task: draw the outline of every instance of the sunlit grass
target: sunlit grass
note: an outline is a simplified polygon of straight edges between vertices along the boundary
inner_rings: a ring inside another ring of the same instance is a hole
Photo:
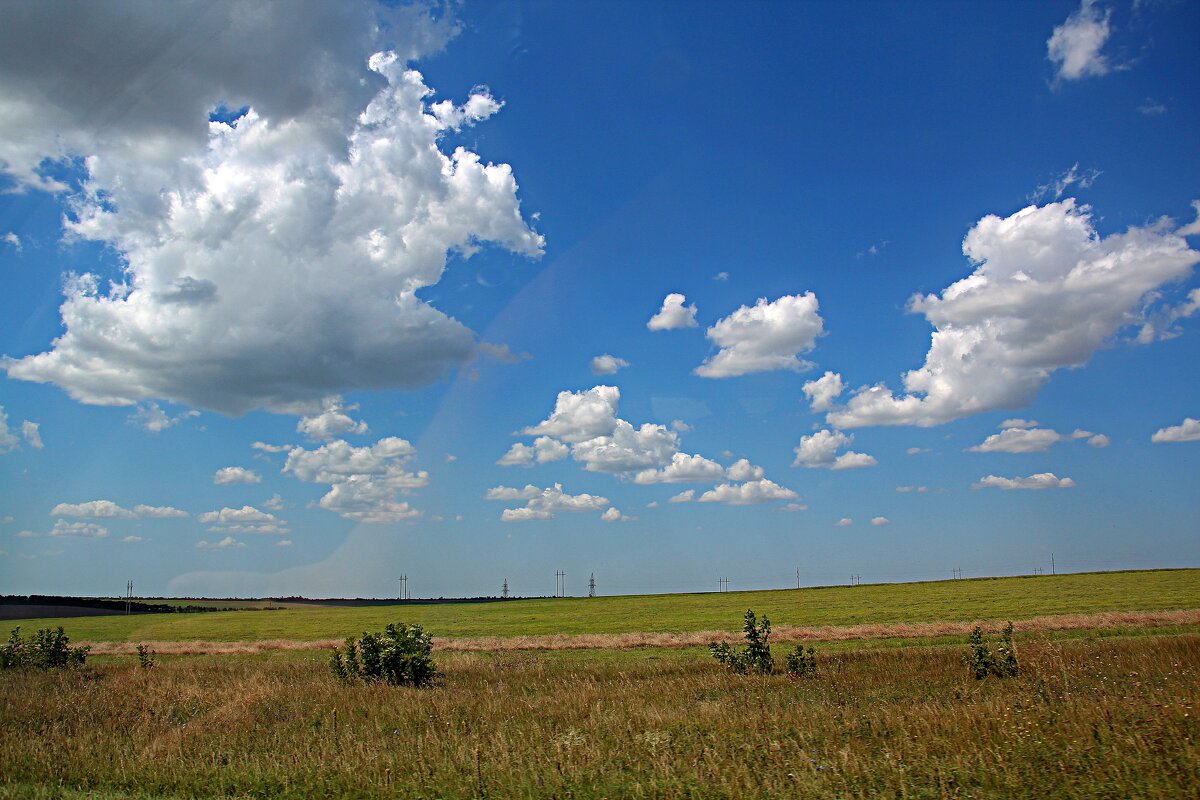
[[[777,624],[805,626],[916,622],[1026,619],[1043,615],[1135,610],[1200,609],[1200,570],[1162,570],[948,581],[913,584],[888,584],[754,592],[521,600],[487,603],[331,608],[289,608],[280,610],[99,617],[13,622],[31,628],[63,624],[76,640],[136,642],[194,640],[233,641],[276,639],[323,640],[380,628],[391,622],[419,623],[441,637],[469,637],[568,634],[735,630],[747,607],[768,616]]]
[[[820,673],[813,679],[731,676],[698,649],[541,653],[450,653],[438,657],[444,680],[432,691],[341,685],[329,675],[323,654],[286,653],[259,656],[163,658],[155,670],[141,670],[130,656],[97,660],[94,679],[77,672],[0,674],[0,796],[53,796],[58,787],[113,797],[125,792],[175,796],[592,797],[1183,797],[1197,785],[1200,687],[1200,636],[1060,640],[1018,638],[1022,673],[1017,679],[974,681],[961,661],[963,646],[818,651]]]

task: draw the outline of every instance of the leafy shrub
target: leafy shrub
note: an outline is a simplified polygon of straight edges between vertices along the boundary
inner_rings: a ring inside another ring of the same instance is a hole
[[[764,614],[760,624],[752,610],[747,610],[744,616],[743,630],[747,646],[738,652],[725,643],[710,643],[709,650],[713,657],[732,671],[741,674],[749,672],[757,672],[770,675],[775,669],[768,641],[771,629],[770,621]]]
[[[336,677],[346,683],[383,681],[391,685],[429,686],[438,675],[435,664],[431,657],[431,636],[417,624],[409,626],[402,623],[397,625],[389,624],[382,634],[364,633],[360,639],[347,638],[344,651],[335,647],[331,654],[330,667]]]
[[[153,650],[147,644],[139,644],[136,649],[140,668],[145,669],[151,669],[155,667],[156,663]]]
[[[787,673],[797,677],[810,677],[815,676],[817,671],[814,650],[811,646],[805,650],[801,645],[797,645],[786,657]]]
[[[70,648],[69,639],[61,626],[55,630],[47,629],[40,629],[28,640],[22,639],[19,626],[11,632],[8,642],[0,650],[0,669],[23,668],[48,669],[82,666],[85,662],[89,647],[85,646]]]
[[[1001,678],[1014,677],[1019,673],[1019,667],[1013,637],[1013,626],[1010,621],[1002,632],[1000,641],[993,652],[991,643],[984,638],[981,628],[977,625],[969,636],[970,651],[963,657],[977,680],[982,680],[990,675]]]

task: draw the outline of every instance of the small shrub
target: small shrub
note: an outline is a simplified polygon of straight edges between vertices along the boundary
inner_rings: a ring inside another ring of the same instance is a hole
[[[969,637],[970,651],[963,657],[977,680],[982,680],[990,675],[1001,678],[1018,676],[1019,668],[1013,636],[1013,625],[1009,621],[1001,635],[1001,639],[993,652],[991,643],[985,639],[981,628],[976,626]]]
[[[760,624],[752,610],[747,610],[744,618],[743,629],[746,647],[739,651],[732,648],[727,643],[710,643],[709,650],[713,657],[732,671],[741,674],[749,672],[757,672],[770,675],[775,669],[768,641],[771,629],[770,621],[764,614]]]
[[[139,644],[136,649],[140,668],[145,669],[153,669],[156,665],[155,654],[151,648],[145,644]]]
[[[11,632],[8,642],[0,650],[0,668],[7,669],[20,668],[48,669],[81,666],[85,663],[87,654],[90,648],[86,646],[70,648],[69,639],[61,626],[54,630],[48,629],[40,629],[27,641],[21,637],[19,626]]]
[[[356,641],[351,637],[346,640],[344,651],[335,647],[331,653],[330,668],[334,675],[345,683],[382,681],[391,685],[430,686],[438,674],[431,656],[431,636],[416,624],[409,626],[402,623],[397,625],[388,625],[382,634],[365,633]]]
[[[786,657],[787,672],[791,675],[798,677],[810,677],[815,676],[817,671],[813,647],[810,647],[805,650],[801,645],[797,645]]]

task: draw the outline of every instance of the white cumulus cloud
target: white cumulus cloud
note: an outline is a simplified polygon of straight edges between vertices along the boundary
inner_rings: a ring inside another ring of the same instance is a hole
[[[1079,429],[1068,435],[1059,433],[1053,430],[1033,427],[1012,427],[1003,429],[1001,433],[988,436],[981,444],[967,448],[972,452],[993,452],[1016,453],[1044,452],[1056,443],[1074,440],[1086,440],[1090,446],[1099,448],[1107,447],[1112,441],[1105,435]],[[1014,420],[1018,422],[1028,422],[1024,420]]]
[[[1166,443],[1196,441],[1200,441],[1200,420],[1186,417],[1180,425],[1166,427],[1158,430],[1151,437],[1152,443]]]
[[[186,518],[189,513],[170,506],[152,506],[144,504],[137,504],[131,509],[125,508],[110,500],[95,500],[77,504],[59,503],[49,512],[51,516],[110,519],[156,518],[160,519],[177,518]]]
[[[870,524],[874,526],[884,526],[890,524],[890,519],[884,516],[877,516],[870,519]]]
[[[213,483],[218,485],[223,484],[229,484],[244,483],[248,484],[261,483],[262,479],[260,475],[252,470],[241,467],[233,466],[221,468],[216,470],[213,476]]]
[[[1057,79],[1062,80],[1076,80],[1084,77],[1104,75],[1110,71],[1111,65],[1102,50],[1111,33],[1110,19],[1112,10],[1102,9],[1096,0],[1082,0],[1080,7],[1070,15],[1064,23],[1055,27],[1047,43],[1047,58],[1057,65]]]
[[[991,475],[982,478],[972,486],[973,489],[990,488],[997,488],[1005,490],[1038,490],[1054,488],[1071,488],[1075,486],[1074,481],[1069,477],[1059,478],[1053,473],[1040,473],[1026,477],[1009,478]]]
[[[256,408],[318,414],[323,398],[350,390],[425,385],[470,359],[477,350],[475,333],[417,296],[418,290],[439,283],[451,253],[467,259],[487,242],[526,257],[540,257],[545,242],[523,218],[510,165],[487,162],[462,145],[444,153],[444,133],[490,116],[501,105],[480,88],[461,105],[439,101],[408,60],[441,47],[454,29],[448,13],[435,20],[425,6],[391,9],[368,3],[196,6],[183,2],[124,7],[82,6],[71,11],[72,47],[63,49],[55,4],[34,5],[20,15],[9,15],[0,38],[0,165],[22,186],[67,193],[71,211],[64,223],[68,236],[110,247],[125,265],[122,280],[110,286],[91,273],[68,280],[60,313],[64,331],[45,352],[3,362],[10,378],[58,385],[80,402],[121,406],[160,399],[235,414]],[[44,176],[38,166],[46,159],[77,159],[86,174],[77,190]],[[209,114],[220,104],[250,109],[232,121],[209,121]],[[122,114],[118,124],[96,112],[95,97]],[[204,47],[177,47],[184,36]],[[375,52],[384,40],[397,49]]]
[[[608,507],[610,503],[606,497],[587,494],[571,495],[564,493],[561,484],[556,483],[551,487],[544,489],[528,486],[523,490],[511,490],[520,493],[515,495],[502,491],[507,487],[499,487],[488,492],[487,499],[501,500],[528,499],[524,507],[502,510],[501,520],[506,522],[550,519],[560,512],[576,512],[599,511]]]
[[[848,446],[853,442],[854,436],[843,432],[824,429],[813,434],[801,437],[800,443],[794,450],[796,457],[792,466],[802,466],[810,468],[827,468],[835,470],[853,469],[874,466],[877,462],[873,457],[867,454],[850,451],[838,455],[839,450]]]
[[[595,357],[591,361],[590,366],[591,372],[595,375],[609,375],[614,374],[621,369],[629,366],[629,362],[624,359],[606,353]]]
[[[216,542],[209,542],[205,540],[198,541],[195,547],[199,549],[216,549],[220,550],[234,548],[244,548],[245,544],[235,539],[231,536],[227,536]]]
[[[690,455],[682,453],[674,453],[669,464],[660,470],[650,469],[638,472],[634,479],[635,483],[642,484],[669,483],[695,483],[714,482],[725,476],[725,469],[718,463],[699,455]]]
[[[799,497],[796,492],[781,486],[768,479],[763,479],[739,484],[721,483],[699,497],[698,502],[716,502],[734,505],[747,505],[765,503],[780,500],[794,500]]]
[[[302,417],[297,424],[297,431],[314,441],[328,441],[345,434],[364,434],[368,432],[368,425],[363,421],[356,421],[346,412],[355,410],[358,406],[344,406],[341,396],[333,396],[324,399],[322,411],[318,414]]]
[[[730,315],[718,321],[706,331],[706,335],[720,350],[694,370],[697,375],[710,378],[724,378],[756,372],[784,369],[802,371],[811,368],[811,363],[800,358],[798,354],[812,351],[817,338],[824,333],[817,298],[811,291],[801,295],[785,295],[771,302],[761,297],[753,307],[742,306]]]
[[[828,412],[827,423],[841,428],[906,424],[932,426],[980,412],[1027,405],[1056,369],[1082,365],[1125,325],[1159,287],[1188,278],[1200,255],[1164,223],[1101,237],[1093,228],[1090,210],[1069,199],[1039,207],[1033,205],[1005,218],[990,215],[980,220],[965,237],[962,251],[977,265],[973,273],[936,294],[912,296],[909,311],[923,313],[935,329],[924,366],[904,374],[905,394],[898,396],[882,384],[857,390],[845,407]]]
[[[812,411],[817,412],[825,412],[833,406],[835,400],[841,395],[845,388],[841,375],[827,370],[821,378],[806,382],[801,389],[809,399]]]
[[[67,522],[60,519],[55,522],[49,534],[53,537],[73,537],[101,539],[107,537],[109,533],[108,529],[98,524],[81,522]]]
[[[686,299],[683,294],[671,293],[664,298],[660,311],[653,315],[647,323],[647,328],[653,331],[697,327],[695,317],[697,310],[694,304],[690,306],[685,305]]]
[[[690,502],[693,500],[695,493],[695,489],[687,489],[669,498],[668,503],[679,503]]]
[[[158,433],[176,425],[183,420],[198,416],[199,412],[192,410],[187,410],[173,417],[168,415],[157,403],[152,402],[144,404],[139,404],[133,413],[127,418],[130,423],[152,433]]]
[[[290,450],[282,471],[306,482],[328,484],[330,488],[317,505],[346,518],[361,522],[383,524],[410,520],[420,516],[421,512],[411,507],[408,502],[399,500],[398,493],[410,491],[427,485],[430,477],[426,471],[411,472],[406,464],[417,452],[407,440],[396,437],[386,437],[369,446],[355,447],[343,440],[329,442],[314,450],[297,447]]]

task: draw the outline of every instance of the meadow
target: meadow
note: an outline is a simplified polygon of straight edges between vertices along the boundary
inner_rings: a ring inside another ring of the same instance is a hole
[[[990,578],[902,584],[882,584],[745,592],[579,598],[550,598],[490,602],[352,607],[293,607],[270,611],[237,611],[196,614],[162,614],[13,621],[28,629],[63,624],[75,640],[96,642],[193,641],[330,640],[379,628],[390,622],[418,623],[441,638],[622,634],[637,632],[679,633],[738,630],[746,608],[768,616],[778,626],[835,626],[880,625],[941,621],[967,623],[978,620],[1021,620],[1048,615],[1093,614],[1122,611],[1200,610],[1200,569],[1068,574],[1053,576]]]
[[[1194,798],[1200,776],[1200,624],[1159,623],[1101,628],[1017,629],[1018,677],[976,680],[964,662],[964,635],[816,640],[817,675],[733,675],[700,647],[434,650],[441,677],[431,689],[341,684],[330,673],[326,651],[278,650],[256,654],[163,655],[148,670],[132,655],[94,655],[83,669],[44,672],[0,671],[0,798],[84,797],[711,798],[797,797]],[[336,638],[395,621],[425,621],[434,632],[483,637],[524,636],[523,615],[537,619],[537,630],[576,636],[736,629],[747,606],[783,622],[835,627],[1037,618],[1048,614],[1101,615],[1116,611],[1195,615],[1200,608],[1199,570],[1181,570],[708,595],[514,601],[495,604],[238,612],[67,620],[71,638],[111,645],[138,641],[249,640],[266,625],[271,635]],[[780,668],[787,648],[776,641],[775,658]]]

